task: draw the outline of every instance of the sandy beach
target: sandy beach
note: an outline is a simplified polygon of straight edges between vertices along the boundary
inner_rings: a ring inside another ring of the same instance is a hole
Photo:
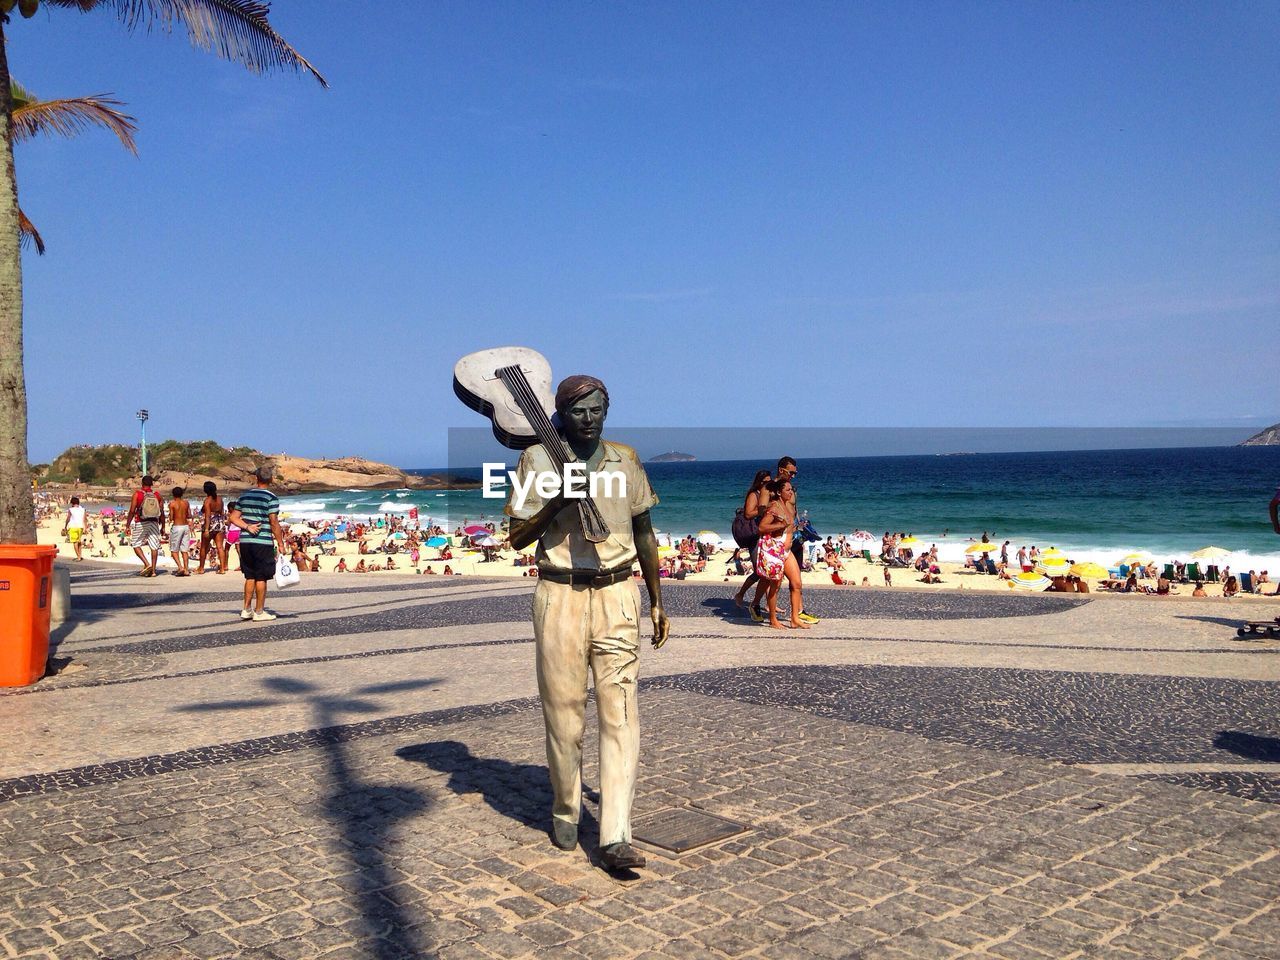
[[[848,558],[841,560],[843,589],[916,589],[932,591],[962,590],[1010,594],[1026,593],[994,575],[981,574],[956,563],[940,562],[939,582],[923,583],[923,574],[909,568],[891,568],[892,587],[885,584],[883,563]],[[451,560],[438,560],[438,550],[422,547],[419,565],[415,566],[405,550],[391,556],[396,568],[347,574],[354,576],[383,576],[443,575],[446,567],[458,576],[525,577],[530,567],[516,564],[518,554],[510,550],[499,552],[495,561],[486,562],[481,550],[454,548]],[[366,538],[371,552],[361,555],[358,542],[339,539],[326,546],[334,552],[320,556],[320,572],[333,573],[344,558],[349,569],[363,557],[367,565],[385,565],[389,556],[373,549],[382,543],[383,533],[376,532]],[[730,571],[731,551],[723,549],[713,555],[702,572],[688,572],[684,582],[721,583],[735,591],[745,577]],[[98,531],[83,552],[85,558],[139,566],[131,547],[121,544],[118,530],[111,536],[115,547]],[[42,519],[38,529],[38,543],[58,546],[60,559],[74,561],[74,550],[61,531],[64,513]],[[1262,610],[1280,606],[1280,597],[1274,597],[1275,584],[1265,584],[1266,594],[1241,594],[1229,599],[1260,605],[1259,616],[1272,616]],[[804,585],[833,587],[832,576],[824,563],[803,575]],[[1088,579],[1089,595],[1140,596],[1098,589],[1099,579]],[[1191,584],[1176,584],[1169,599],[1190,598],[1193,588]],[[161,572],[172,572],[175,568],[165,542],[159,564]],[[1206,596],[1222,599],[1222,583],[1204,583]],[[229,575],[238,577],[238,559],[232,547],[228,559]],[[292,521],[289,530],[315,532],[317,528],[306,522]],[[98,525],[97,508],[90,511],[94,528]],[[313,546],[307,555],[315,557],[318,549]]]

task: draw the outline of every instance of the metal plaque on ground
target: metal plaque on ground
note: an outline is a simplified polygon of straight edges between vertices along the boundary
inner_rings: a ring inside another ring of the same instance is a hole
[[[749,827],[744,824],[691,808],[672,808],[641,817],[633,823],[633,836],[638,841],[679,854],[698,847],[717,842],[747,831]]]

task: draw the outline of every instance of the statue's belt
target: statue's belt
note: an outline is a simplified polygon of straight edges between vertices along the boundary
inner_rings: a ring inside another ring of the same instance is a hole
[[[608,570],[592,570],[566,569],[543,566],[538,567],[539,579],[577,586],[604,587],[627,580],[632,577],[632,565],[628,564]]]

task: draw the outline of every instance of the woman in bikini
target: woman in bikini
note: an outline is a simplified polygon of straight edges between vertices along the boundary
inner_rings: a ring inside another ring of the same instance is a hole
[[[796,518],[794,493],[789,478],[771,482],[768,489],[771,495],[769,503],[760,521],[760,533],[762,538],[767,536],[780,539],[783,545],[785,556],[780,578],[767,581],[767,603],[770,627],[778,629],[788,626],[794,629],[808,629],[810,625],[799,620],[797,616],[803,609],[801,573],[793,552],[789,549],[794,531]],[[777,596],[783,577],[790,583],[790,606],[791,620],[789,624],[782,624],[777,617]]]
[[[767,508],[770,495],[767,487],[772,477],[768,470],[759,470],[746,494],[742,508],[743,514],[748,520],[758,521]],[[755,552],[758,539],[758,533],[754,540],[740,544],[748,549],[748,556],[752,566],[749,574],[734,598],[735,607],[742,608],[746,591],[760,579],[754,570]],[[752,618],[759,622],[764,619],[759,610],[759,593],[758,591],[753,606],[753,611],[758,615]]]
[[[202,509],[202,526],[198,564],[194,573],[201,574],[205,572],[205,565],[211,543],[215,548],[218,564],[217,572],[224,575],[227,571],[227,553],[226,540],[227,518],[225,507],[214,482],[206,481],[203,486],[205,497]]]

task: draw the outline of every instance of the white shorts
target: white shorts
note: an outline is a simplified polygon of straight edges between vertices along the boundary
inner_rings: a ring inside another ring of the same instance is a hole
[[[176,554],[186,552],[189,548],[191,542],[190,529],[189,525],[175,525],[170,527],[169,536],[169,541],[171,553]]]
[[[132,528],[131,537],[131,545],[136,548],[146,547],[152,550],[159,551],[160,544],[159,522],[155,520],[143,520],[135,523]]]

